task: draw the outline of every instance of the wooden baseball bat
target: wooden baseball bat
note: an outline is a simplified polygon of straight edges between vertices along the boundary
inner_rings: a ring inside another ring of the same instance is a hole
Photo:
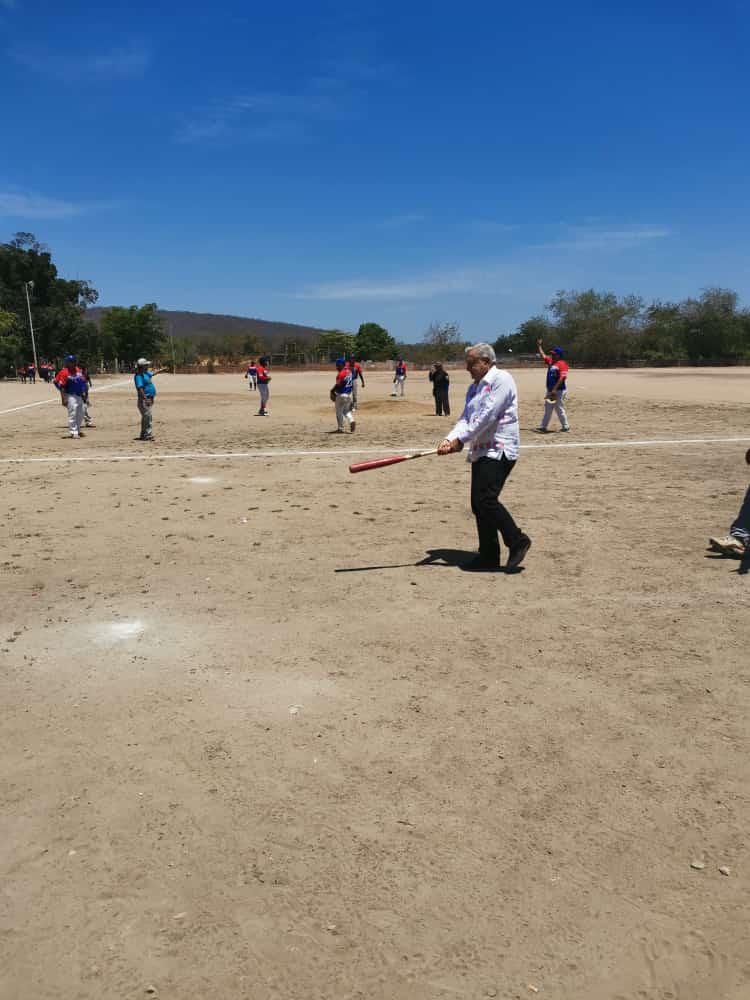
[[[353,474],[361,472],[384,467],[436,454],[435,450],[408,455],[399,455],[386,458],[357,463],[349,465],[349,472]]]

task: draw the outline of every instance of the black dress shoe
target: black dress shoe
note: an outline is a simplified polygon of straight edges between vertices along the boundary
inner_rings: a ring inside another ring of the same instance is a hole
[[[507,569],[512,569],[518,567],[522,562],[530,548],[531,544],[531,540],[527,535],[522,535],[518,542],[511,546],[509,550],[508,560],[506,565]]]

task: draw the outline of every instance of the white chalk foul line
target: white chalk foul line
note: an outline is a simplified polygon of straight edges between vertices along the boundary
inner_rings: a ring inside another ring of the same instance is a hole
[[[29,408],[45,405],[55,402],[59,403],[60,399],[59,394],[44,400],[25,404],[0,411],[0,415],[8,414]],[[99,386],[92,386],[91,392],[101,392],[121,386],[130,384],[130,380],[126,380]]]
[[[386,449],[382,448],[368,448],[312,450],[298,450],[276,449],[264,451],[227,452],[207,453],[203,452],[155,453],[145,448],[142,453],[114,455],[92,453],[81,455],[65,455],[34,457],[0,458],[0,464],[50,464],[54,463],[156,461],[215,460],[302,457],[329,458],[335,459],[350,455],[378,454],[383,455]],[[750,436],[710,438],[619,440],[608,441],[568,442],[557,444],[530,444],[521,446],[523,451],[541,450],[597,448],[617,448],[659,446],[750,443]],[[399,455],[434,450],[435,444],[418,447],[409,447],[398,449]]]

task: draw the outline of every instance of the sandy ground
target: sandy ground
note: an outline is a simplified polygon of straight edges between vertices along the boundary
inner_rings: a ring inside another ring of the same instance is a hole
[[[368,378],[356,436],[337,437],[324,374],[274,376],[270,419],[253,416],[256,400],[240,377],[160,376],[153,445],[140,443],[132,387],[112,385],[92,398],[97,427],[81,441],[62,440],[65,415],[48,386],[0,386],[2,506],[0,638],[0,803],[0,997],[4,1000],[263,998],[313,1000],[555,997],[572,1000],[746,1000],[750,995],[750,858],[748,592],[742,564],[705,553],[707,535],[726,532],[747,486],[746,442],[605,446],[606,442],[749,436],[750,370],[575,372],[569,405],[572,433],[536,437],[544,373],[520,371],[524,452],[503,497],[534,543],[522,572],[467,574],[458,565],[476,546],[463,457],[433,457],[352,478],[346,464],[361,457],[437,443],[450,423],[433,416],[425,375],[408,383],[408,400],[391,401],[385,373]],[[454,408],[466,379],[454,378]]]

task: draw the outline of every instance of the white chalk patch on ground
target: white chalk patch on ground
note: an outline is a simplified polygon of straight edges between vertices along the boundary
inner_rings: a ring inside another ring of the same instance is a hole
[[[138,638],[145,630],[145,625],[140,619],[131,621],[100,623],[94,627],[94,636],[97,641],[103,644],[115,644]]]
[[[218,481],[216,477],[198,476],[193,477],[189,477],[188,480],[190,483],[203,485],[216,483]]]

